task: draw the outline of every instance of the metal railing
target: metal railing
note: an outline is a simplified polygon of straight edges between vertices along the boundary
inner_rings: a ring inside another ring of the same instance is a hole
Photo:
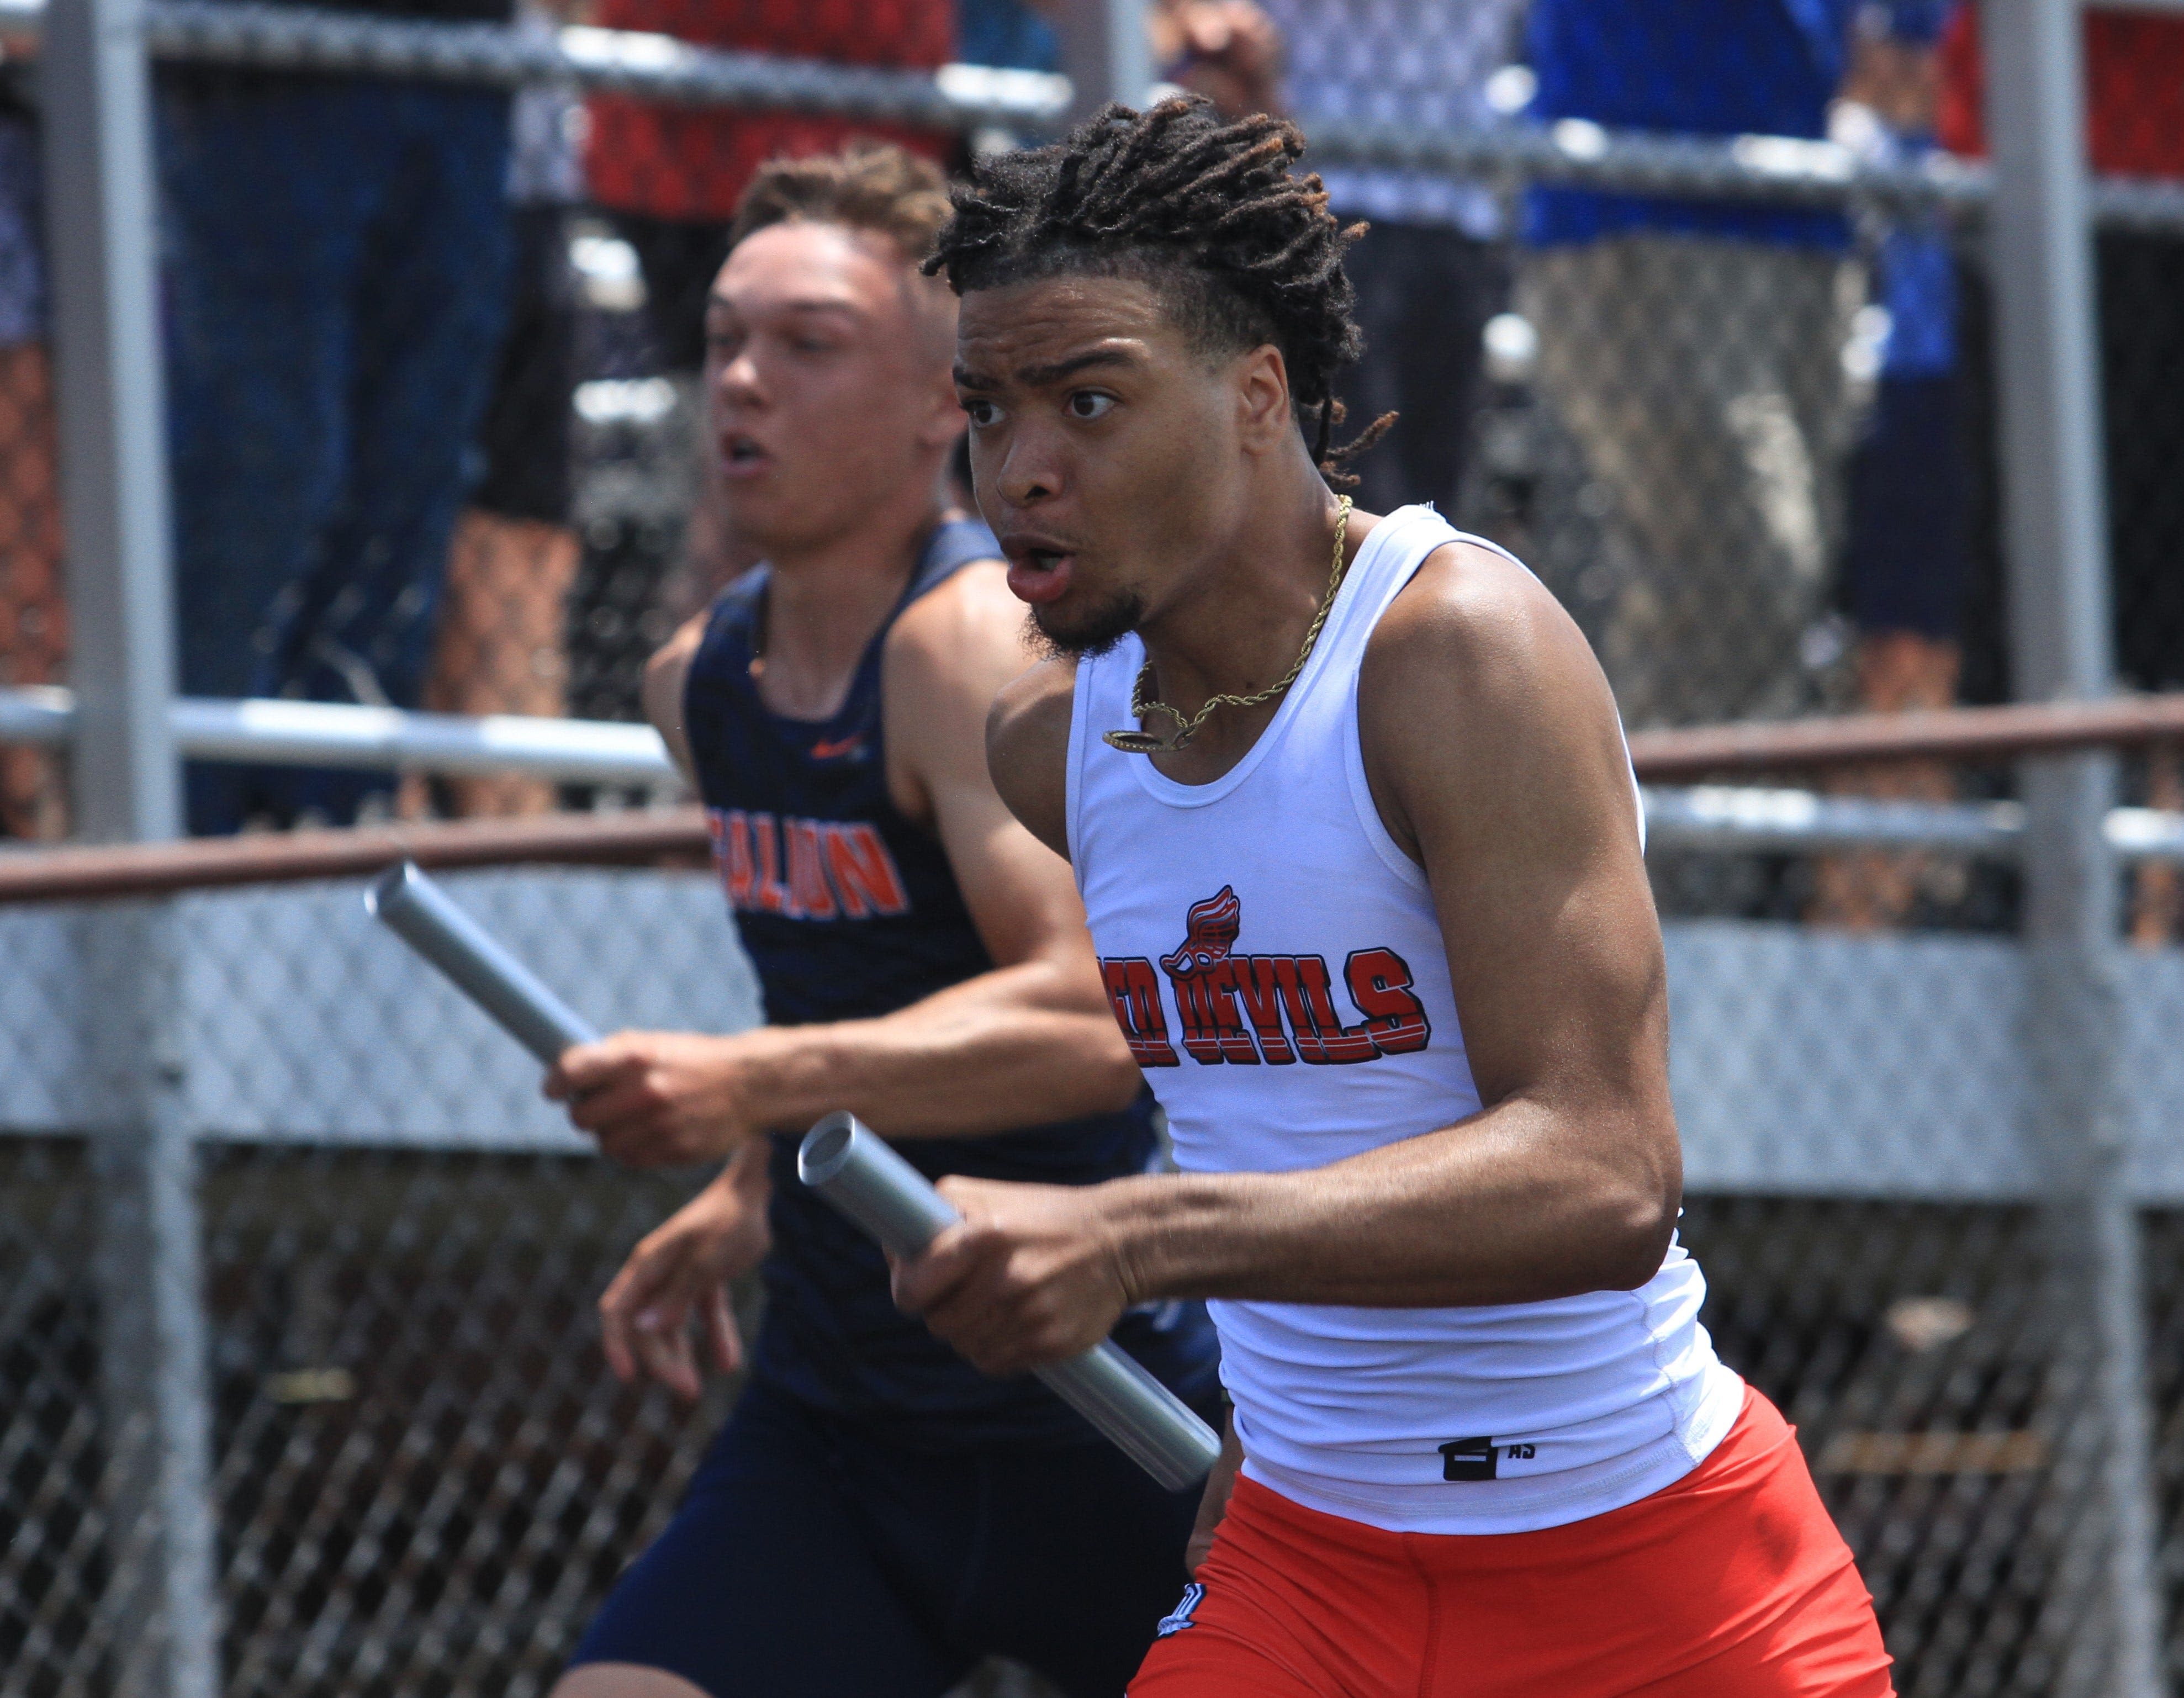
[[[857,67],[696,46],[671,36],[576,25],[546,31],[406,19],[248,0],[148,0],[142,8],[144,42],[153,56],[177,62],[415,78],[512,87],[547,83],[665,103],[834,115],[967,131],[990,129],[1049,134],[1078,106],[1067,76],[955,64],[932,74]],[[1401,124],[1315,123],[1310,164],[1390,167],[1512,186],[1535,183],[1822,206],[1858,203],[1983,214],[1995,193],[1989,166],[1937,153],[1909,164],[1879,164],[1831,141],[1752,135],[1706,138],[1611,129],[1581,119],[1546,125],[1515,121],[1467,132],[1429,132]],[[2089,209],[2101,225],[2144,230],[2184,231],[2184,185],[2146,179],[2103,178],[2092,184]],[[0,8],[0,34],[36,35],[44,21],[45,0],[10,0]]]
[[[2020,855],[2025,842],[2025,809],[2015,801],[1941,803],[1880,799],[1753,784],[1663,785],[1662,778],[1919,760],[1994,760],[2085,748],[2163,744],[2184,737],[2184,697],[1825,719],[1641,733],[1631,738],[1634,766],[1642,779],[1651,846],[1730,853],[1814,853],[1858,848],[1937,849],[2003,860]],[[170,718],[176,751],[186,758],[454,776],[510,772],[560,783],[638,787],[663,799],[681,793],[682,782],[655,732],[643,724],[505,715],[463,716],[339,704],[176,698]],[[70,691],[42,687],[0,690],[0,740],[64,747],[77,712]],[[2139,807],[2113,807],[2107,816],[2107,843],[2124,862],[2184,863],[2184,815]],[[704,849],[703,825],[691,815],[678,849]]]
[[[298,1218],[336,1240],[352,1172],[320,1194],[265,1153],[298,1133],[436,1134],[467,1161],[496,1126],[538,1161],[544,1111],[478,1061],[477,1036],[377,973],[338,921],[353,889],[169,894],[278,878],[351,878],[404,851],[437,866],[686,858],[705,849],[703,819],[689,810],[173,845],[177,758],[192,754],[655,782],[664,769],[647,732],[558,722],[456,722],[309,704],[175,701],[146,72],[148,58],[515,85],[543,81],[643,97],[1039,134],[1104,94],[1142,97],[1141,34],[1130,6],[1072,6],[1067,35],[1086,52],[1074,83],[952,67],[931,76],[802,64],[610,31],[525,32],[192,0],[17,0],[0,32],[42,31],[75,682],[81,708],[53,695],[0,702],[0,732],[71,744],[79,816],[89,838],[141,841],[0,857],[0,896],[112,899],[1,915],[8,946],[10,1128],[97,1152],[51,1187],[90,1219],[92,1300],[40,1271],[96,1368],[58,1401],[99,1410],[94,1554],[98,1682],[186,1698],[221,1690],[220,1598],[262,1584],[225,1573],[214,1506],[238,1516],[224,1467],[263,1405],[216,1434],[214,1413],[240,1326],[217,1322],[208,1274],[279,1264],[309,1317],[308,1255],[262,1253]],[[2174,960],[2118,950],[2118,860],[2177,859],[2178,817],[2115,808],[2115,731],[2028,738],[1990,720],[1979,756],[2022,760],[2020,803],[1944,807],[1773,789],[1776,774],[1942,749],[1908,717],[1892,727],[1842,727],[1832,756],[1796,746],[1812,727],[1744,728],[1632,746],[1663,846],[1942,848],[2016,860],[2025,892],[2025,938],[1844,937],[1728,921],[1670,927],[1680,1100],[1701,1189],[2041,1206],[2043,1250],[2020,1278],[2053,1318],[1966,1368],[1982,1387],[2009,1383],[2018,1353],[2038,1356],[2039,1518],[1990,1521],[1981,1549],[2002,1565],[2036,1544],[2054,1564],[1981,1630],[2053,1650],[2053,1667],[1986,1690],[2153,1698],[2167,1690],[2140,1208],[2184,1196],[2184,1185],[2148,1182],[2184,1096],[2158,1016],[2179,996]],[[2053,718],[2112,714],[2087,237],[2097,226],[2184,230],[2184,190],[2084,175],[2077,8],[2061,0],[1990,0],[1986,16],[1995,164],[1875,167],[1823,142],[1630,135],[1580,122],[1457,133],[1318,125],[1311,162],[1396,164],[1505,186],[1540,182],[1810,205],[1936,208],[1983,221],[1997,298],[2014,678]],[[604,1019],[733,1026],[755,1006],[726,1007],[716,892],[692,877],[586,874],[510,882],[495,895],[510,927],[583,979]],[[35,1153],[4,1204],[17,1241],[42,1246],[54,1211]],[[425,1189],[451,1241],[493,1214],[452,1167]],[[1864,1556],[1964,1523],[1964,1495],[1885,1524]],[[254,1149],[259,1189],[223,1192],[209,1164]],[[606,1233],[563,1284],[582,1290],[620,1254]],[[1972,1229],[1951,1216],[1903,1255],[1940,1256]],[[398,1190],[376,1255],[410,1257]],[[524,1337],[565,1338],[566,1322],[520,1310]],[[408,1044],[431,1066],[392,1080],[387,1056]],[[532,1271],[492,1267],[488,1285],[528,1295]],[[2012,1456],[2025,1410],[1993,1400],[1979,1419],[2009,1420]],[[242,1667],[280,1667],[260,1639]],[[461,1354],[435,1336],[421,1361]]]

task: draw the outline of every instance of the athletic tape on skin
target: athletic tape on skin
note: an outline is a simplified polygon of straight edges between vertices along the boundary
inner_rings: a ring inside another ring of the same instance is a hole
[[[1180,1490],[1204,1478],[1219,1454],[1220,1439],[1172,1392],[1110,1340],[1080,1356],[1037,1372],[1039,1378],[1168,1491]],[[838,1111],[815,1124],[800,1147],[798,1166],[802,1181],[897,1257],[914,1256],[961,1216],[920,1172],[851,1114]]]
[[[404,862],[382,877],[365,894],[365,906],[549,1068],[571,1046],[596,1041],[598,1034],[412,862]]]

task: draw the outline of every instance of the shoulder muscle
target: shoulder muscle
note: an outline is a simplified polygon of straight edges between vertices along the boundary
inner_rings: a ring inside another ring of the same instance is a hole
[[[968,776],[984,787],[984,729],[988,710],[1000,688],[1032,664],[1023,632],[1021,607],[1006,589],[1005,570],[999,562],[982,561],[966,565],[905,610],[889,633],[883,659],[883,694],[891,788],[906,816],[929,818],[935,792]]]
[[[1537,581],[1507,560],[1473,547],[1442,549],[1396,599],[1369,644],[1359,686],[1359,727],[1368,777],[1384,824],[1427,872],[1475,1080],[1490,1105],[1519,1089],[1552,1090],[1593,1107],[1645,1144],[1670,1177],[1677,1158],[1666,1081],[1666,994],[1661,939],[1643,861],[1631,779],[1611,693],[1581,633]]]
[[[1067,765],[1072,715],[1076,664],[1071,660],[1049,659],[1013,681],[995,698],[988,722],[985,749],[993,781],[1004,802],[1028,831],[1059,855],[1067,857]]]
[[[647,661],[642,685],[642,704],[647,718],[660,735],[672,760],[694,790],[698,785],[684,720],[685,690],[690,670],[704,637],[710,614],[702,612],[687,621]]]
[[[1584,822],[1587,838],[1604,830],[1635,853],[1635,810],[1613,697],[1587,643],[1563,609],[1532,575],[1493,551],[1456,543],[1436,551],[1392,604],[1368,646],[1359,686],[1360,730],[1368,776],[1384,822],[1406,849],[1423,862],[1485,839],[1554,841]]]

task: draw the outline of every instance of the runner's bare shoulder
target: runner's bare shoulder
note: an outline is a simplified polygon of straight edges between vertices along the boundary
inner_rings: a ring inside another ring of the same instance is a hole
[[[710,619],[710,609],[687,620],[647,661],[641,685],[641,700],[645,716],[659,732],[674,763],[694,788],[697,786],[684,720],[684,701],[688,673],[702,643]]]
[[[1368,783],[1392,836],[1418,859],[1418,834],[1433,815],[1449,811],[1478,824],[1508,824],[1542,813],[1608,813],[1635,832],[1626,760],[1612,692],[1581,631],[1536,576],[1504,555],[1472,543],[1452,542],[1435,551],[1390,604],[1368,643],[1359,679],[1359,729]]]
[[[1045,660],[1004,688],[995,699],[987,724],[988,764],[997,791],[1018,821],[1038,838],[1067,859],[1068,853],[1067,813],[1067,765],[1073,707],[1076,662],[1068,659]]]
[[[1034,658],[1024,640],[1022,608],[1006,587],[1006,564],[997,558],[969,561],[906,607],[889,632],[884,661],[891,669],[906,661],[953,676],[974,676],[1000,669],[1011,678]]]
[[[935,820],[939,795],[955,793],[967,779],[982,791],[987,787],[985,737],[988,710],[999,690],[1032,662],[1023,639],[1021,606],[1006,589],[1005,565],[996,559],[967,563],[906,608],[889,630],[883,652],[882,688],[890,788],[905,816],[929,825]]]

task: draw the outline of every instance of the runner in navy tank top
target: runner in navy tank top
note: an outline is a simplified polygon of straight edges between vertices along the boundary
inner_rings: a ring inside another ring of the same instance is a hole
[[[883,1016],[992,968],[940,843],[899,814],[888,795],[881,718],[881,652],[893,618],[872,638],[840,712],[823,723],[784,718],[761,704],[750,671],[769,578],[762,566],[719,598],[688,676],[685,727],[715,842],[715,859],[777,1026]],[[753,1376],[831,1412],[883,1419],[893,1435],[957,1450],[986,1443],[1047,1444],[1082,1439],[1083,1422],[1034,1380],[985,1378],[891,1302],[885,1259],[869,1239],[794,1179],[795,1134],[773,1139],[772,1223],[777,1250],[764,1267],[769,1317],[755,1352]],[[1146,1170],[1156,1152],[1149,1096],[1123,1111],[983,1138],[920,1138],[900,1147],[922,1172],[1080,1184]],[[1115,1337],[1163,1378],[1188,1387],[1211,1368],[1207,1337],[1195,1307],[1186,1317],[1165,1311],[1126,1316]],[[983,523],[958,518],[939,525],[926,545],[897,615],[967,564],[999,557]]]
[[[1157,1155],[1149,1099],[1112,1023],[1067,868],[1006,815],[985,771],[983,729],[993,693],[1027,658],[991,535],[944,508],[936,492],[962,420],[946,379],[954,303],[913,266],[946,210],[938,174],[894,149],[767,166],[751,189],[709,314],[710,387],[730,523],[766,559],[663,648],[648,675],[647,710],[707,807],[718,873],[764,989],[769,1024],[744,1034],[623,1033],[566,1054],[548,1086],[612,1158],[638,1166],[722,1159],[721,1175],[636,1250],[600,1304],[614,1367],[697,1395],[693,1322],[723,1372],[743,1365],[725,1282],[760,1264],[768,1302],[743,1395],[666,1529],[621,1578],[581,1643],[555,1698],[937,1698],[989,1655],[1029,1663],[1073,1698],[1118,1692],[1179,1584],[1195,1494],[1166,1494],[1032,1378],[986,1378],[891,1303],[884,1258],[794,1178],[796,1137],[827,1108],[856,1111],[928,1173],[1084,1185],[1145,1172]],[[1122,1317],[1116,1339],[1204,1413],[1218,1415],[1212,1334],[1201,1305],[1162,1302]]]

